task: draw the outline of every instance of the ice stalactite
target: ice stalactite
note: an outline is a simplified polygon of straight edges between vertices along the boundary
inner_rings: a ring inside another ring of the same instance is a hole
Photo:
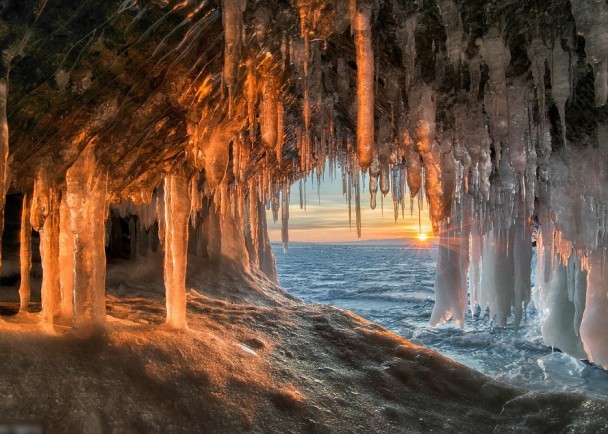
[[[546,46],[539,38],[534,38],[527,49],[527,54],[532,64],[531,68],[535,89],[536,87],[536,95],[540,117],[540,124],[542,129],[545,122],[546,113],[545,94],[545,66],[548,59],[549,52]],[[509,105],[509,110],[511,110],[513,106]]]
[[[562,138],[564,145],[566,142],[566,103],[571,94],[571,72],[570,74],[571,64],[569,53],[563,50],[561,44],[561,37],[554,42],[554,47],[552,51],[550,66],[551,74],[551,93],[554,100],[559,111],[561,124]]]
[[[32,252],[31,247],[32,229],[30,221],[32,198],[32,192],[26,192],[23,196],[20,231],[20,274],[21,278],[19,290],[20,302],[20,312],[27,312],[31,296],[31,281],[30,276],[32,264]]]
[[[262,89],[262,98],[260,114],[260,124],[262,143],[265,148],[269,150],[274,151],[277,145],[278,137],[278,129],[279,125],[278,114],[279,113],[278,106],[279,103],[278,98],[279,90],[278,85],[274,76],[269,74],[264,81]]]
[[[485,92],[485,107],[490,119],[490,135],[492,136],[496,150],[496,166],[498,166],[501,153],[501,144],[508,140],[508,128],[509,124],[508,113],[508,105],[506,81],[506,71],[511,59],[509,48],[506,46],[501,33],[496,27],[492,27],[481,40],[478,40],[483,61],[488,67],[489,80],[488,83],[488,91]]]
[[[380,166],[377,158],[375,156],[369,169],[369,181],[370,203],[370,207],[372,210],[376,208],[376,203],[377,197],[376,199],[378,188],[378,177],[380,173]]]
[[[93,148],[89,145],[81,154],[72,167],[68,170],[66,175],[67,195],[66,200],[69,216],[69,229],[73,235],[73,319],[74,327],[98,326],[104,323],[106,311],[105,300],[105,284],[106,268],[105,245],[105,223],[108,207],[106,200],[107,182],[107,175],[102,171],[98,170]],[[62,262],[61,267],[71,266]]]
[[[222,184],[227,173],[229,162],[229,145],[233,135],[233,125],[229,120],[218,125],[212,132],[208,142],[204,148],[205,162],[205,178],[209,186],[212,191],[216,189]]]
[[[452,0],[439,0],[438,3],[439,10],[441,14],[443,23],[446,30],[447,40],[446,45],[448,57],[451,62],[455,64],[460,63],[461,57],[465,48],[463,45],[463,37],[464,35],[462,22],[458,5]]]
[[[430,204],[430,215],[434,233],[439,234],[440,224],[444,217],[443,189],[441,179],[441,149],[435,139],[436,131],[436,125],[435,120],[436,110],[433,91],[426,83],[420,83],[411,89],[409,99],[409,105],[412,112],[411,136],[415,139],[416,152],[422,157],[425,178],[424,179],[425,192]]]
[[[361,201],[361,197],[360,176],[358,168],[355,167],[353,177],[353,186],[355,194],[355,208],[356,226],[357,234],[358,238],[361,238],[362,230]]]
[[[223,79],[228,91],[229,105],[228,112],[230,117],[232,114],[232,106],[234,95],[234,90],[238,77],[239,58],[241,46],[241,42],[243,38],[243,13],[246,7],[246,0],[222,0],[222,18],[224,29],[224,58]]]
[[[281,236],[284,252],[287,252],[289,241],[289,228],[288,224],[289,220],[289,202],[290,193],[289,184],[285,183],[282,190],[281,197],[282,195],[281,210]]]
[[[357,149],[359,157],[359,163],[363,171],[367,170],[373,160],[374,146],[374,121],[375,105],[374,94],[375,64],[372,43],[371,15],[372,9],[367,5],[357,5],[351,12],[351,26],[353,26],[356,52],[357,74]],[[350,1],[356,3],[356,0]]]
[[[422,167],[419,154],[413,141],[407,129],[403,129],[401,133],[402,141],[402,145],[406,151],[404,151],[407,170],[407,183],[410,193],[410,197],[413,202],[413,199],[418,193],[422,184]]]
[[[182,173],[166,175],[164,184],[165,222],[164,245],[165,250],[164,263],[164,278],[166,293],[166,300],[167,314],[166,323],[173,328],[184,328],[186,324],[186,277],[188,234],[189,218],[191,206],[189,194],[189,179]]]
[[[518,175],[520,182],[520,186],[524,185],[523,181],[527,165],[527,132],[529,128],[529,121],[526,97],[526,87],[524,83],[517,82],[508,87],[509,121],[508,144],[510,163]],[[542,104],[544,104],[544,84],[541,90],[536,90],[543,93]],[[544,71],[544,62],[542,68]]]
[[[597,108],[606,104],[608,96],[608,5],[604,2],[596,0],[591,1],[585,0],[571,0],[573,17],[576,24],[576,29],[577,33],[585,38],[585,53],[587,57],[587,62],[592,66],[595,80],[595,104]]]

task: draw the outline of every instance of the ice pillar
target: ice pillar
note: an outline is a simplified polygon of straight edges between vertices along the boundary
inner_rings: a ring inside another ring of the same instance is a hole
[[[60,312],[60,300],[59,265],[58,261],[59,251],[59,203],[60,193],[56,188],[52,187],[47,190],[45,199],[48,201],[45,205],[47,214],[40,232],[40,251],[43,273],[41,290],[42,312],[42,321],[44,326],[52,326]]]
[[[8,175],[9,132],[7,116],[8,80],[8,73],[10,62],[7,58],[6,53],[2,52],[3,56],[0,60],[0,237],[4,228],[4,215],[6,187]],[[1,248],[0,249],[0,268],[2,263]]]
[[[465,252],[461,238],[452,223],[444,226],[440,232],[437,267],[435,279],[435,304],[431,315],[430,324],[434,326],[451,318],[462,328],[464,324],[464,314],[466,309],[467,295],[465,272],[463,265],[463,255],[468,258],[468,248]]]
[[[583,343],[585,351],[591,361],[608,369],[608,297],[605,278],[606,274],[605,265],[606,249],[600,246],[589,255],[589,269],[587,273],[587,287],[585,308],[580,328],[580,333]]]
[[[165,238],[164,275],[167,314],[166,323],[172,328],[184,328],[186,324],[186,275],[189,219],[191,207],[189,192],[189,181],[185,174],[169,174],[165,179],[164,199],[165,203],[165,229],[164,234]]]
[[[106,268],[105,245],[105,229],[107,177],[97,170],[93,148],[85,149],[74,164],[66,173],[67,194],[66,201],[69,224],[62,227],[71,232],[64,240],[69,243],[71,237],[73,248],[73,260],[61,264],[62,268],[72,268],[62,272],[64,279],[69,281],[70,270],[72,272],[73,326],[80,327],[99,325],[105,321],[105,278]],[[70,302],[66,300],[62,305],[64,311],[69,311]],[[65,247],[69,256],[69,246]]]

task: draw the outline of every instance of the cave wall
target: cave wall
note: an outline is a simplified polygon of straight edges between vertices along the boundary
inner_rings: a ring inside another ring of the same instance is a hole
[[[350,204],[354,198],[356,227],[360,234],[361,172],[369,176],[370,206],[375,207],[377,193],[391,194],[396,218],[411,199],[426,200],[439,246],[440,269],[435,282],[437,298],[431,323],[452,319],[461,324],[468,304],[489,307],[493,321],[518,328],[524,307],[532,300],[545,314],[544,341],[606,366],[608,304],[605,281],[608,130],[607,107],[608,7],[605,1],[564,0],[538,1],[439,0],[397,1],[298,0],[293,3],[237,0],[210,1],[96,0],[53,2],[26,0],[4,2],[0,8],[0,193],[24,195],[20,238],[22,274],[29,274],[31,228],[39,232],[43,279],[43,321],[51,325],[62,317],[76,327],[103,323],[105,255],[140,255],[159,241],[165,255],[168,322],[178,328],[185,324],[185,269],[189,252],[247,273],[254,266],[276,281],[276,272],[266,229],[264,206],[283,220],[282,242],[288,247],[288,185],[339,164],[345,173],[344,191]],[[536,245],[537,282],[529,282],[534,241]],[[27,308],[27,287],[23,288],[22,308]]]

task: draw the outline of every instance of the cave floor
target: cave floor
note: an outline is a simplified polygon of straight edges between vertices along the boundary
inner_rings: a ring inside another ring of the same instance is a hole
[[[227,432],[608,432],[608,402],[573,394],[537,393],[502,385],[427,348],[417,346],[392,333],[349,312],[331,306],[303,304],[258,279],[245,284],[215,276],[213,283],[197,281],[200,289],[188,292],[188,328],[179,332],[164,327],[164,298],[159,286],[135,286],[118,282],[117,274],[109,273],[107,303],[108,320],[102,332],[76,331],[59,326],[54,333],[41,330],[36,313],[0,318],[0,352],[3,368],[0,372],[0,420],[34,420],[43,421],[49,432]],[[253,284],[263,287],[254,297],[242,297]],[[232,295],[220,299],[216,293],[232,288]]]

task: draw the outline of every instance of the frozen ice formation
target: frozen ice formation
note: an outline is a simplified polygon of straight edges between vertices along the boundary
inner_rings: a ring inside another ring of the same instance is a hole
[[[300,183],[299,206],[306,208],[304,182],[341,169],[350,223],[359,236],[364,229],[361,207],[368,191],[371,208],[392,204],[395,221],[415,199],[428,208],[439,249],[432,325],[452,319],[461,326],[468,309],[487,308],[496,325],[519,327],[530,302],[544,314],[544,342],[608,367],[608,286],[605,272],[608,186],[608,8],[604,0],[553,0],[543,13],[522,0],[505,3],[438,1],[305,0],[270,4],[243,0],[201,1],[141,1],[100,2],[92,16],[80,2],[41,2],[29,10],[9,6],[0,23],[0,214],[4,213],[5,193],[23,198],[20,224],[21,310],[28,310],[33,230],[39,233],[42,268],[42,321],[50,331],[57,322],[79,328],[104,324],[105,257],[132,259],[163,251],[168,325],[178,328],[186,326],[186,264],[204,260],[245,273],[258,268],[274,281],[277,277],[266,228],[266,207],[282,225],[281,236],[285,250],[289,243],[290,185]]]

